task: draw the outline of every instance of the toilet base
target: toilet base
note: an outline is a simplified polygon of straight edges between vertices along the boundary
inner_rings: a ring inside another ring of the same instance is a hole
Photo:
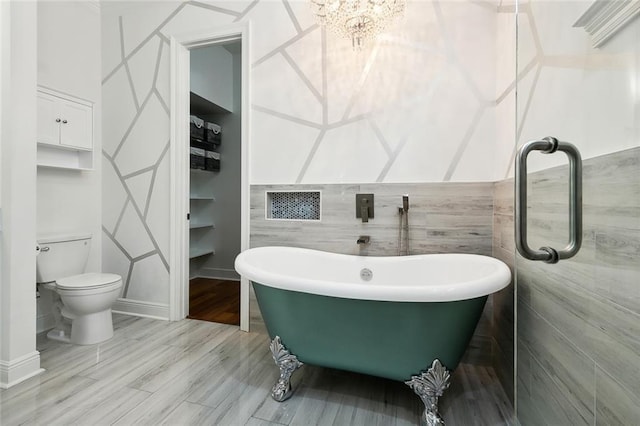
[[[47,338],[51,340],[58,341],[66,343],[71,343],[69,335],[63,330],[57,329],[51,329],[47,334]]]
[[[65,343],[70,343],[80,345],[90,345],[104,342],[113,337],[113,329],[111,309],[93,314],[77,316],[72,320],[65,318],[63,326],[71,320],[71,332],[69,333],[68,329],[62,329],[58,326],[47,333],[48,339]]]
[[[72,320],[70,340],[70,343],[81,345],[89,345],[103,342],[113,337],[113,326],[111,308],[97,313],[85,315],[78,315]]]

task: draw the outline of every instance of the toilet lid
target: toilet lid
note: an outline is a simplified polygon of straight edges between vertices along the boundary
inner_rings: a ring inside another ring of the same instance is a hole
[[[56,286],[61,289],[68,289],[97,288],[112,285],[122,280],[120,276],[116,274],[104,273],[87,273],[83,274],[66,277],[56,281]]]

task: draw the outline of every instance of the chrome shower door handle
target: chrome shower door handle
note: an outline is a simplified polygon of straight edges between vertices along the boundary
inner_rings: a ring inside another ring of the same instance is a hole
[[[567,259],[576,255],[580,249],[582,240],[582,163],[580,153],[574,145],[566,142],[559,142],[555,137],[546,137],[541,140],[530,141],[521,146],[516,157],[515,192],[515,240],[518,252],[524,257],[530,260],[539,260],[549,263],[556,263],[562,259]],[[552,154],[558,151],[563,151],[569,159],[570,173],[569,211],[570,218],[569,223],[570,229],[569,242],[563,250],[556,250],[550,247],[542,247],[537,250],[529,248],[527,237],[527,158],[530,152],[535,150],[541,151],[546,154]]]

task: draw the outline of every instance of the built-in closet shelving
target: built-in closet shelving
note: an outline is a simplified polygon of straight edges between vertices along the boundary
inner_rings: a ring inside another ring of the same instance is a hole
[[[191,211],[192,213],[189,225],[190,229],[209,228],[215,228],[215,224],[213,219],[209,213],[208,207],[213,207],[213,204],[216,198],[210,195],[190,194]],[[193,170],[196,174],[197,170]]]
[[[210,255],[215,254],[215,250],[211,247],[190,246],[189,253],[189,258],[192,259],[204,256],[206,255]]]
[[[190,236],[189,258],[192,259],[215,255],[215,244],[213,231],[215,227],[213,216],[216,200],[214,195],[212,181],[217,177],[217,171],[204,170],[200,169],[190,169],[190,218],[189,222]],[[191,114],[204,116],[220,112],[220,107],[211,102],[192,93],[191,96]]]
[[[190,234],[190,246],[189,255],[190,259],[207,255],[211,255],[215,254],[213,235],[212,231],[216,227],[212,216],[215,205],[215,197],[211,194],[206,194],[207,181],[213,177],[213,172],[207,172],[195,169],[191,169],[190,184],[191,189],[190,198],[190,218],[189,222]],[[207,177],[205,173],[212,175]]]

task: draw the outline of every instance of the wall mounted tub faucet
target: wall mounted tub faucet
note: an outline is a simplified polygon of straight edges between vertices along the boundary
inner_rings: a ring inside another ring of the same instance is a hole
[[[370,236],[360,236],[357,240],[357,244],[359,245],[364,244],[369,244],[370,240]]]

